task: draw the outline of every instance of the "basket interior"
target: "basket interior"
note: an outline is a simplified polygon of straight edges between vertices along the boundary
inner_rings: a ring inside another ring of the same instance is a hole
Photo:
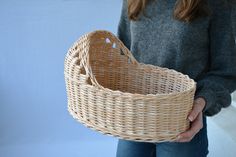
[[[176,71],[151,65],[143,64],[141,62],[140,66],[134,65],[126,55],[124,55],[124,52],[129,50],[121,46],[115,37],[111,36],[105,36],[102,34],[95,34],[91,40],[91,43],[89,49],[89,60],[92,70],[92,71],[95,76],[98,83],[104,87],[113,90],[118,90],[123,92],[143,94],[167,94],[185,91],[193,87],[193,81],[188,78],[184,75]]]

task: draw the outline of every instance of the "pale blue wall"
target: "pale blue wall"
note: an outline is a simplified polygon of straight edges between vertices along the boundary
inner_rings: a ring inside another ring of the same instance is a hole
[[[0,55],[1,53],[0,62],[0,157],[32,157],[45,156],[70,157],[74,156],[83,157],[92,156],[113,157],[116,149],[116,138],[106,136],[89,129],[74,120],[67,111],[67,105],[63,71],[64,69],[64,58],[68,49],[75,40],[82,35],[87,32],[98,29],[106,29],[115,33],[117,26],[120,13],[121,4],[121,0],[109,1],[111,0],[42,0],[38,1],[24,0],[0,0]]]

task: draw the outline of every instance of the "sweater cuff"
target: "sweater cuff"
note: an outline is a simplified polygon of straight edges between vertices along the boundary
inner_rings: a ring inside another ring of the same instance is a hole
[[[204,107],[202,112],[205,113],[207,113],[205,112],[215,104],[214,102],[216,99],[214,94],[212,90],[208,89],[203,89],[203,88],[201,89],[196,91],[194,98],[195,99],[199,97],[202,97],[205,101],[206,102],[205,107]]]

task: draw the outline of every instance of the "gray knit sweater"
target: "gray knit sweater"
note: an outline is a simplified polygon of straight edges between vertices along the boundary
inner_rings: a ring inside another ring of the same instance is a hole
[[[147,17],[141,14],[139,21],[133,21],[127,18],[127,0],[123,0],[123,2],[120,19],[117,31],[117,36],[126,46],[132,53],[137,60],[146,64],[151,64],[163,67],[171,68],[188,75],[197,82],[197,89],[195,94],[195,98],[202,97],[206,99],[206,105],[203,112],[206,116],[212,116],[218,113],[222,107],[228,107],[231,103],[231,94],[236,88],[236,46],[232,31],[232,25],[230,20],[231,14],[229,5],[226,0],[208,0],[208,6],[212,13],[210,16],[199,18],[190,23],[181,22],[173,18],[173,10],[176,0],[158,0],[148,4],[145,11]]]

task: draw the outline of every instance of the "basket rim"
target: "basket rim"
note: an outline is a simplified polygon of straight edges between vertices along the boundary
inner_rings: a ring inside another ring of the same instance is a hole
[[[185,90],[178,92],[165,93],[157,94],[151,94],[153,93],[148,94],[144,94],[127,92],[123,92],[119,90],[113,90],[109,88],[105,87],[101,85],[103,88],[103,89],[91,84],[79,84],[83,86],[93,87],[104,92],[105,90],[108,94],[115,95],[123,95],[123,96],[127,95],[128,97],[132,97],[136,96],[141,97],[150,97],[164,96],[162,97],[169,96],[176,96],[188,93],[193,90],[196,90],[196,86],[197,82],[193,79],[188,76],[190,75],[184,74],[174,69],[166,67],[163,67],[146,63],[138,62],[137,66],[141,66],[148,67],[151,69],[159,68],[160,69],[166,71],[171,71],[175,73],[179,74],[189,80],[192,85],[192,87],[188,88]],[[91,31],[88,32],[75,41],[68,51],[76,45],[77,45],[81,38],[87,36],[92,36],[97,33],[107,33],[113,35],[112,32],[106,30],[100,29],[99,30]],[[69,53],[67,53],[65,58],[69,57]],[[65,76],[67,76],[66,72],[64,70]],[[69,77],[66,78],[69,78],[70,80],[74,80]],[[120,40],[119,38],[118,40]],[[74,58],[73,56],[72,58]],[[77,64],[76,66],[78,66]]]
[[[174,72],[179,74],[185,77],[190,80],[190,82],[192,85],[193,86],[185,90],[178,92],[165,93],[157,94],[151,94],[153,93],[147,94],[134,93],[128,92],[123,92],[119,90],[113,90],[109,88],[105,87],[101,85],[104,88],[102,89],[94,85],[90,84],[79,84],[82,86],[86,86],[91,88],[95,88],[100,91],[102,92],[106,91],[105,92],[111,95],[114,95],[121,96],[121,95],[129,97],[149,97],[151,98],[159,96],[161,97],[161,96],[165,97],[166,96],[176,96],[191,92],[192,90],[196,90],[196,85],[197,83],[191,78],[186,74],[180,73],[182,72],[177,71],[174,69],[169,68],[165,67],[155,66],[151,64],[138,63],[140,64],[137,66],[147,66],[157,68],[155,67],[162,69],[162,70],[166,70]],[[70,77],[69,79],[71,79]]]

